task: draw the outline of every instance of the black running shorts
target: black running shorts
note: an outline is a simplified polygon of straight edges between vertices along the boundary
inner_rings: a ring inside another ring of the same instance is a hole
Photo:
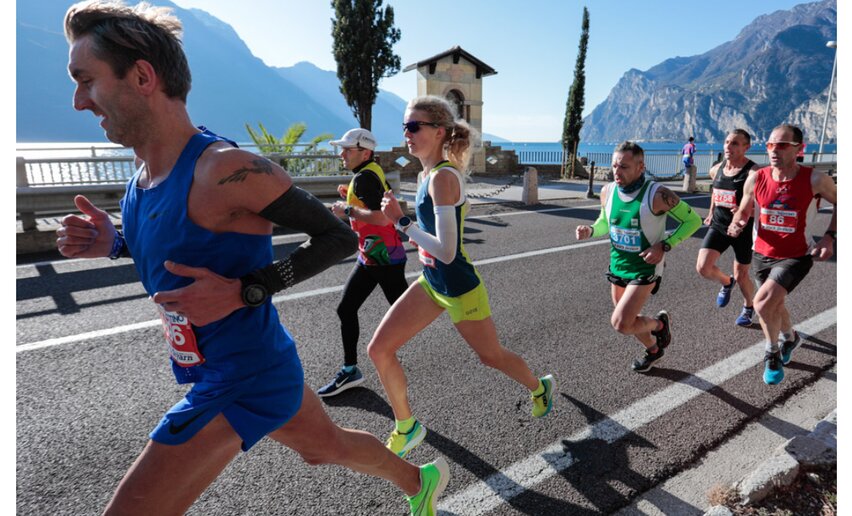
[[[752,233],[751,229],[746,228],[740,236],[735,238],[728,235],[711,226],[706,233],[703,241],[701,247],[718,251],[721,255],[729,247],[733,247],[736,262],[744,265],[751,264],[753,255],[753,246]]]
[[[794,290],[799,283],[807,276],[813,264],[813,258],[809,255],[796,258],[776,259],[764,256],[758,253],[754,253],[754,275],[758,282],[758,287],[762,286],[767,279],[772,279],[790,293]]]

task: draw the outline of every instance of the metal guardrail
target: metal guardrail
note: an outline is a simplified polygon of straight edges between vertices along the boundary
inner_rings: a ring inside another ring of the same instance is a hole
[[[16,190],[16,209],[25,232],[36,228],[36,216],[43,214],[72,213],[78,211],[74,202],[74,196],[81,194],[86,196],[96,205],[105,210],[115,210],[119,208],[119,201],[124,196],[126,180],[122,183],[98,184],[80,184],[56,186],[18,186]],[[340,198],[336,188],[341,184],[348,184],[352,177],[351,175],[303,176],[293,176],[293,183],[320,198]],[[399,195],[401,182],[399,170],[386,173],[386,179],[395,193]]]
[[[681,153],[674,151],[645,151],[645,168],[652,175],[659,178],[673,178],[682,176],[684,171]],[[562,165],[563,151],[539,151],[517,150],[520,165]],[[701,152],[694,155],[694,164],[698,171],[698,178],[709,178],[709,170],[719,159],[719,153],[711,152]],[[580,158],[586,158],[588,163],[595,162],[598,168],[608,166],[612,158],[612,152],[579,153]],[[805,164],[830,163],[837,163],[837,154],[824,154],[812,153],[805,157],[811,159]],[[766,162],[766,152],[748,153],[746,157],[757,163]]]
[[[135,158],[128,154],[77,157],[49,157],[29,158],[21,156],[16,157],[16,185],[22,187],[101,184],[124,184],[135,174]],[[339,156],[332,153],[295,154],[273,153],[264,156],[280,164],[293,176],[339,175],[343,172]],[[114,152],[122,148],[109,148]]]

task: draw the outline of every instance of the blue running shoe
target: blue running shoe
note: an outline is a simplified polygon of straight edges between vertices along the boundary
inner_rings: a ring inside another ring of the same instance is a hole
[[[744,306],[740,315],[736,320],[736,325],[744,327],[749,327],[753,324],[754,312],[754,308]]]
[[[721,308],[727,306],[730,300],[733,287],[736,285],[736,280],[732,277],[730,277],[730,284],[722,287],[717,295],[716,302],[717,306]]]
[[[763,377],[764,382],[768,385],[775,385],[780,383],[784,377],[783,365],[780,351],[775,352],[766,352],[764,359],[765,367]]]
[[[800,346],[802,341],[798,333],[794,331],[796,337],[791,341],[784,341],[781,345],[781,359],[784,366],[790,363],[792,356],[792,352]]]
[[[317,391],[318,397],[330,397],[339,394],[344,391],[351,388],[362,384],[365,380],[357,365],[351,372],[346,372],[345,368],[340,370],[332,381]]]

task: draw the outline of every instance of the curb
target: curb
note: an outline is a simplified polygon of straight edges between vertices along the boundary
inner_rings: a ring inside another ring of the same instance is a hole
[[[760,502],[779,488],[790,485],[796,478],[800,470],[818,466],[837,465],[837,410],[835,409],[816,425],[809,434],[795,437],[778,446],[773,454],[757,466],[753,471],[742,478],[732,486],[737,494],[740,506]],[[720,505],[709,509],[703,516],[720,516],[733,514],[727,507]]]

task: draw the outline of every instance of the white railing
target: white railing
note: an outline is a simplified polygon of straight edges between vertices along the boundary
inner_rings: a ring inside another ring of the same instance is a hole
[[[133,176],[135,169],[134,157],[127,153],[117,154],[122,148],[111,148],[112,155],[100,155],[93,157],[43,157],[35,158],[18,156],[16,160],[16,184],[20,187],[40,187],[70,185],[109,184],[124,184]],[[343,173],[340,159],[337,155],[329,153],[320,153],[304,154],[294,153],[292,154],[267,154],[268,158],[280,164],[293,176],[313,176],[336,175]]]
[[[652,175],[659,178],[670,178],[682,176],[684,169],[681,153],[676,151],[645,151],[645,168]],[[555,151],[517,150],[519,165],[562,165],[563,151]],[[698,171],[698,178],[708,178],[710,168],[719,160],[719,152],[699,152],[694,155],[694,163]],[[580,158],[586,158],[589,163],[595,162],[596,168],[609,167],[612,157],[612,152],[594,152],[590,153],[579,153]],[[805,156],[805,163],[831,163],[837,161],[837,153],[825,153],[821,155],[817,153],[810,153]],[[766,152],[748,153],[747,157],[757,163],[768,162]]]

